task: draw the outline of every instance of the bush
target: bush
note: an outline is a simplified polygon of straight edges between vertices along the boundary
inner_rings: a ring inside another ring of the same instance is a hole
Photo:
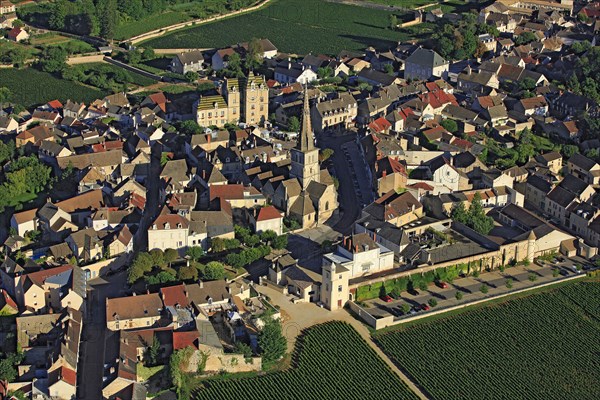
[[[489,289],[487,285],[483,284],[482,284],[480,288],[481,293],[486,294],[488,293]]]
[[[463,293],[464,292],[458,291],[455,293],[455,296],[456,300],[460,301],[461,299],[462,301],[463,295],[464,297]]]
[[[429,306],[432,307],[436,307],[438,304],[437,300],[434,298],[430,298],[428,302]]]
[[[537,276],[536,274],[532,273],[531,272],[528,276],[529,281],[534,282],[536,281],[538,277]]]
[[[511,289],[513,287],[513,283],[512,279],[507,279],[505,283],[506,287],[509,289]]]
[[[559,270],[557,268],[553,268],[552,272],[552,276],[555,278],[558,277],[559,273]]]
[[[428,286],[426,282],[425,281],[421,281],[420,283],[419,281],[419,286],[418,286],[420,290],[424,291],[427,290]]]
[[[403,303],[400,307],[403,314],[408,314],[411,308],[411,306],[409,304],[405,303]]]

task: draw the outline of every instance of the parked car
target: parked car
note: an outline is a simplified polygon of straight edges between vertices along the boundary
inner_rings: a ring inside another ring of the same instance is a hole
[[[584,264],[586,265],[583,265],[583,270],[587,271],[591,269],[592,269],[592,265],[588,264]]]
[[[560,270],[560,275],[564,276],[568,276],[569,275],[567,271],[563,269]]]
[[[571,271],[572,269],[574,273],[578,274],[582,273],[580,269],[576,266],[574,265],[572,266],[571,267]]]
[[[437,287],[438,286],[443,289],[447,289],[449,286],[446,282],[442,281],[438,281],[437,283]]]
[[[423,303],[422,305],[421,303],[421,309],[424,311],[428,311],[430,310],[430,306],[427,304]]]
[[[385,302],[388,303],[393,301],[393,298],[391,296],[387,295],[383,296],[380,296],[380,299]]]
[[[417,313],[419,310],[418,311],[417,307],[412,307],[409,312],[409,314],[413,315]]]

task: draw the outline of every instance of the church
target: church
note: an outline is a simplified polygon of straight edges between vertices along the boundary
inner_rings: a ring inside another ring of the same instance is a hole
[[[321,170],[319,160],[319,149],[315,146],[307,92],[305,87],[301,124],[301,128],[296,146],[291,151],[291,162],[290,179],[284,183],[289,192],[285,194],[286,202],[286,214],[300,223],[304,229],[322,224],[330,218],[338,207],[337,192],[332,177],[326,169]]]

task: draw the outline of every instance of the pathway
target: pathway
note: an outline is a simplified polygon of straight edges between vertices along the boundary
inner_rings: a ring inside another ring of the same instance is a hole
[[[427,396],[410,379],[407,375],[403,373],[373,341],[367,327],[357,320],[344,310],[330,311],[319,307],[313,303],[304,303],[292,304],[291,298],[272,288],[266,286],[256,285],[255,287],[258,292],[269,297],[272,304],[278,305],[283,315],[287,317],[283,322],[283,333],[288,342],[288,350],[292,350],[297,338],[301,331],[314,325],[336,320],[346,322],[353,326],[365,341],[405,384],[421,399],[427,399]]]

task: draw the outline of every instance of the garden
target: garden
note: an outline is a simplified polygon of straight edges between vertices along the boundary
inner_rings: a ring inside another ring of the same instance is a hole
[[[600,282],[594,281],[564,285],[559,289],[532,295],[422,324],[398,328],[373,335],[374,339],[384,352],[412,378],[433,399],[464,399],[468,398],[503,399],[509,398],[546,399],[595,399],[600,390],[600,361],[597,356],[600,349]]]

